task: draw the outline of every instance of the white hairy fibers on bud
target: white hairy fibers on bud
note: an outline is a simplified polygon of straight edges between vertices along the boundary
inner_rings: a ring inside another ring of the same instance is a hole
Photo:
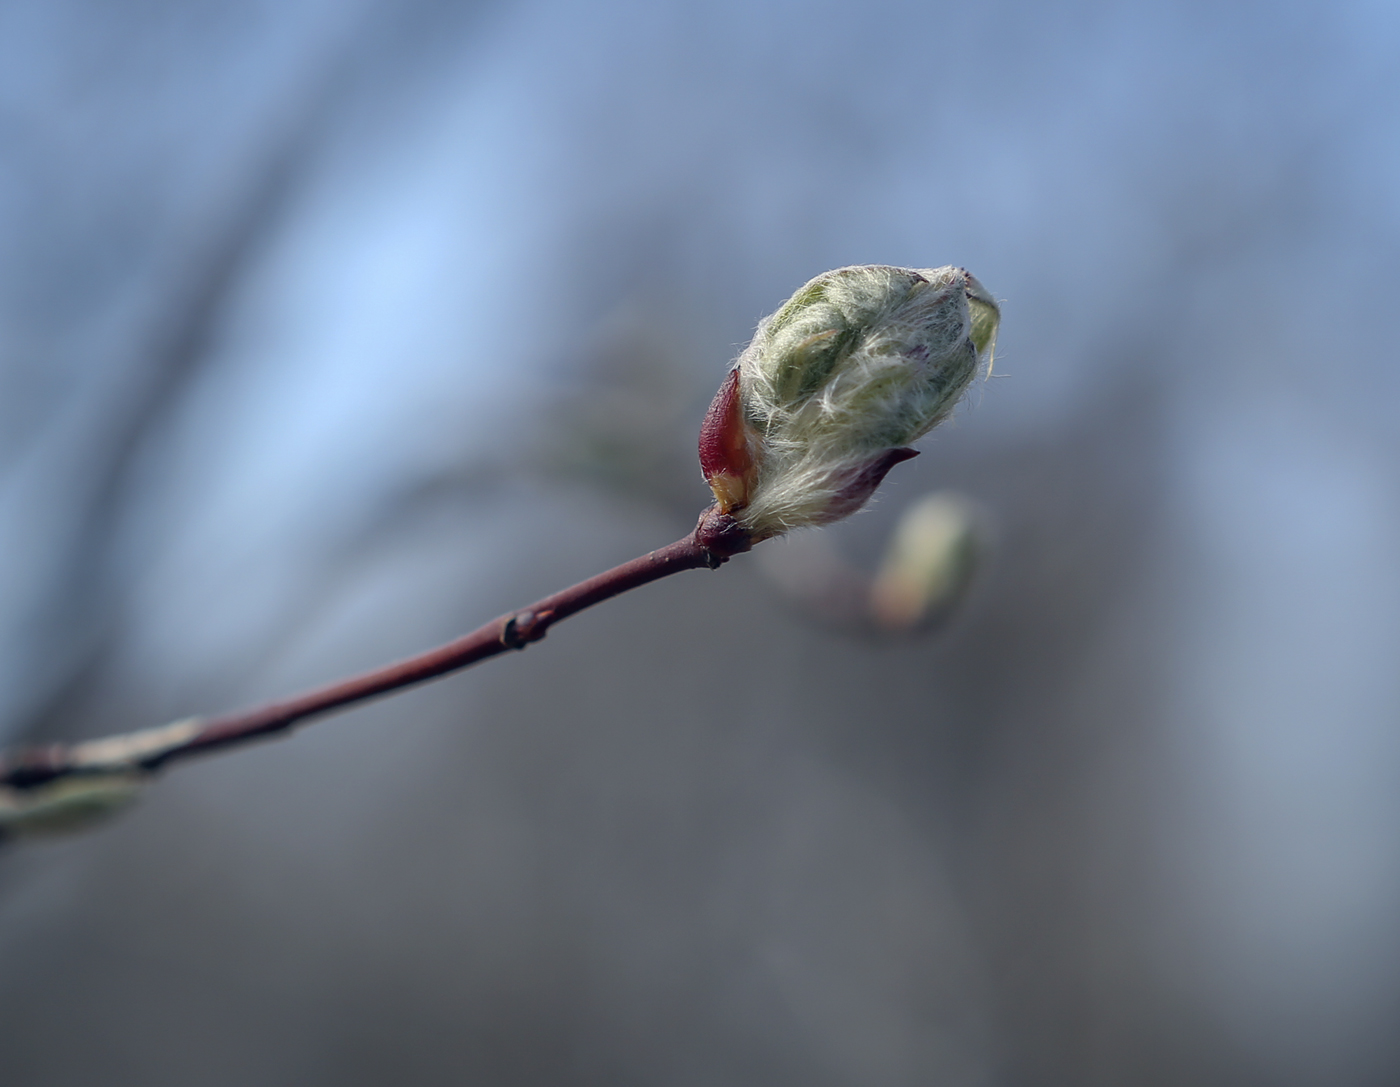
[[[893,465],[916,454],[906,446],[925,434],[951,411],[978,371],[990,371],[999,316],[994,298],[962,268],[910,269],[873,265],[838,269],[814,278],[761,324],[716,397],[700,434],[701,463],[722,513],[731,515],[755,542],[797,527],[834,521],[859,510]]]

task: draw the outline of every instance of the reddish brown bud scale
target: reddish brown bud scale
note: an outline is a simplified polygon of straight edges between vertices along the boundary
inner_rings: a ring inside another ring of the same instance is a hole
[[[887,451],[863,467],[854,472],[847,483],[833,496],[817,523],[828,523],[843,519],[862,508],[894,466],[919,455],[919,451],[908,447],[901,447]]]
[[[703,421],[699,438],[699,457],[703,473],[713,491],[722,511],[727,513],[746,504],[753,470],[753,459],[749,449],[747,428],[742,415],[739,390],[739,371],[735,367],[729,373],[712,402]]]

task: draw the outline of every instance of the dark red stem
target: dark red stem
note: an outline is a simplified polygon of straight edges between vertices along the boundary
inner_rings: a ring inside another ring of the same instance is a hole
[[[751,543],[732,518],[711,507],[701,518],[694,533],[672,544],[651,552],[545,598],[525,608],[499,616],[470,633],[422,654],[277,702],[205,720],[178,742],[123,760],[88,756],[95,744],[56,744],[15,751],[0,760],[0,786],[32,788],[69,775],[111,772],[122,767],[150,772],[176,760],[283,732],[295,724],[450,673],[509,650],[519,650],[543,638],[552,625],[606,599],[674,573],[703,567],[716,568],[734,554],[748,550]]]

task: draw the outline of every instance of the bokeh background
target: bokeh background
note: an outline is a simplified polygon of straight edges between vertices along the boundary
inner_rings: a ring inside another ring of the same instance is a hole
[[[1005,303],[996,374],[835,541],[854,562],[872,562],[902,506],[931,488],[955,487],[986,509],[996,541],[960,615],[929,639],[871,640],[805,620],[775,593],[755,555],[654,586],[570,622],[535,649],[266,745],[181,767],[109,828],[0,853],[0,1077],[6,1084],[975,1085],[1379,1085],[1400,1082],[1400,382],[1393,331],[1400,264],[1400,14],[1380,2],[843,3],[502,0],[10,0],[0,11],[0,725],[6,742],[95,735],[253,703],[418,649],[687,531],[706,498],[692,452],[699,414],[756,322],[813,273],[846,263],[965,264]]]

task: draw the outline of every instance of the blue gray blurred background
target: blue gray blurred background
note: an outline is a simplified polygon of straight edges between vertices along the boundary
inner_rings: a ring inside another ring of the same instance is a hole
[[[0,12],[0,726],[7,743],[95,735],[253,703],[418,649],[687,531],[707,497],[693,457],[698,416],[756,322],[813,273],[854,262],[968,266],[1005,302],[996,374],[837,540],[854,561],[872,562],[901,507],[930,488],[955,487],[989,511],[996,543],[961,613],[935,638],[875,642],[807,622],[776,595],[754,556],[652,587],[571,622],[530,652],[161,779],[136,811],[93,834],[0,853],[0,1081],[17,1085],[569,1084],[646,1085],[1384,1085],[1400,1081],[1400,376],[1393,330],[1400,279],[1400,14],[1385,3],[733,3],[387,0],[9,0]]]

